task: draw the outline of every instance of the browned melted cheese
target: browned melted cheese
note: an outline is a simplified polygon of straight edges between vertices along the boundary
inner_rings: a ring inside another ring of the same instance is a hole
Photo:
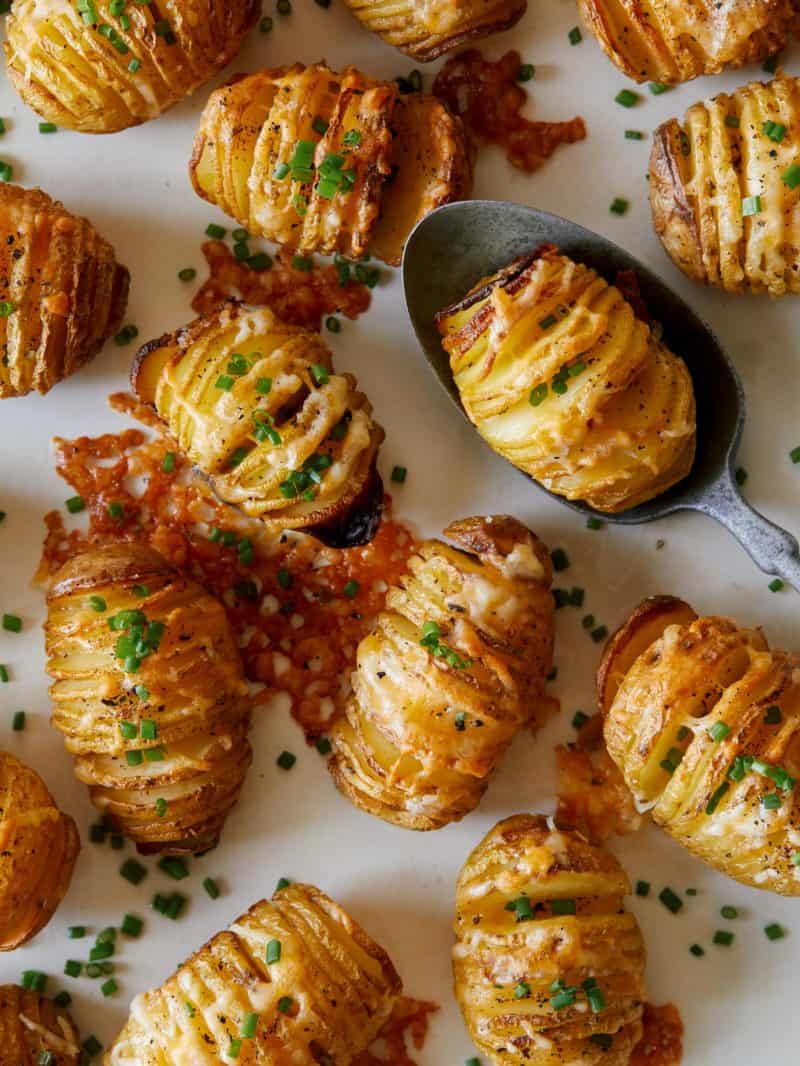
[[[649,1004],[645,1004],[643,1017],[644,1035],[631,1056],[630,1066],[680,1066],[683,1056],[683,1045],[682,1040],[684,1028],[678,1008],[671,1003],[659,1007]]]
[[[354,1060],[354,1066],[415,1066],[415,1060],[409,1056],[409,1039],[413,1050],[422,1050],[427,1036],[430,1016],[439,1010],[439,1005],[428,1001],[416,1000],[406,996],[401,996],[396,1003],[390,1018],[384,1026],[375,1045]]]

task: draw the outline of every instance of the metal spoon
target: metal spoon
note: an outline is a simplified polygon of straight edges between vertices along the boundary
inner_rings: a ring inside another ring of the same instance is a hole
[[[508,202],[468,201],[449,204],[431,213],[417,225],[406,244],[402,267],[406,304],[416,335],[437,378],[466,418],[434,320],[434,314],[463,297],[476,282],[545,242],[556,245],[560,251],[590,266],[610,280],[621,270],[635,270],[643,298],[653,318],[663,323],[665,343],[686,362],[693,379],[697,403],[698,430],[697,455],[692,471],[684,480],[658,498],[620,514],[606,514],[547,492],[574,510],[622,525],[643,523],[684,509],[702,512],[722,523],[737,539],[764,573],[778,576],[800,592],[800,550],[796,538],[764,517],[744,500],[735,481],[735,463],[745,419],[745,401],[740,378],[712,332],[678,295],[641,263],[614,243],[572,222],[540,210]]]

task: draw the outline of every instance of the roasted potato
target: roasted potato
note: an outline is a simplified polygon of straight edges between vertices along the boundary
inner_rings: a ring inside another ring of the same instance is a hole
[[[113,133],[157,117],[221,71],[237,55],[244,38],[259,16],[262,0],[171,0],[161,5],[139,0],[116,12],[112,0],[88,0],[83,4],[62,0],[15,0],[7,21],[5,48],[9,78],[24,101],[46,120],[68,129],[97,134]]]
[[[628,1066],[632,1050],[642,1036],[645,949],[636,918],[624,909],[624,896],[630,892],[630,882],[616,859],[604,849],[590,844],[574,830],[556,828],[551,819],[523,814],[505,819],[492,829],[470,855],[460,875],[456,891],[455,944],[453,958],[456,996],[474,1043],[494,1066]]]
[[[75,557],[58,571],[49,592],[45,634],[54,726],[64,735],[66,748],[75,756],[77,777],[89,786],[92,802],[144,852],[203,852],[217,842],[227,815],[236,803],[252,756],[247,734],[250,718],[249,698],[240,656],[222,605],[196,583],[179,574],[155,550],[132,542],[99,548]]]
[[[463,817],[478,804],[493,771],[518,731],[542,713],[545,679],[551,668],[553,647],[552,567],[543,543],[513,517],[495,516],[470,518],[453,523],[444,533],[457,547],[435,540],[426,541],[410,559],[408,577],[388,592],[385,608],[358,647],[352,694],[343,720],[332,729],[330,769],[339,788],[357,806],[400,827],[433,830]]]
[[[318,334],[281,322],[270,310],[229,303],[216,312],[198,318],[188,326],[144,346],[135,358],[131,378],[134,390],[143,401],[153,405],[183,450],[211,480],[218,497],[276,529],[304,529],[333,547],[350,547],[371,540],[380,522],[384,489],[375,463],[384,432],[372,419],[372,408],[351,375],[334,373],[329,349]]]
[[[782,50],[787,43],[796,15],[793,0],[734,0],[728,3],[710,0],[578,0],[583,18],[607,55],[624,74],[638,82],[650,81],[673,84],[763,59]]]
[[[191,180],[198,194],[236,219],[250,232],[306,254],[317,252],[361,259],[371,250],[388,264],[399,264],[405,239],[418,221],[439,205],[468,196],[471,188],[471,161],[464,127],[438,99],[418,93],[401,96],[396,83],[373,80],[351,67],[338,75],[323,64],[306,67],[297,65],[240,77],[212,94],[202,117],[190,166]]]
[[[0,383],[0,399],[25,395],[34,390],[44,394],[95,356],[108,338],[118,331],[127,305],[129,272],[116,262],[113,247],[95,231],[89,220],[73,215],[40,189],[26,189],[10,184],[0,184]]]
[[[420,62],[428,62],[471,41],[509,29],[517,23],[527,9],[527,0],[426,0],[345,0],[346,4],[361,22],[385,41]]]
[[[0,987],[0,1058],[6,1066],[78,1066],[83,1061],[78,1031],[70,1016],[49,999],[15,985],[6,985]]]
[[[698,618],[688,605],[671,597],[657,597],[644,601],[609,642],[598,674],[598,696],[603,714],[606,743],[640,809],[650,810],[656,823],[697,856],[740,882],[786,895],[800,896],[800,804],[795,783],[800,773],[800,655],[770,649],[762,632],[719,617]]]
[[[691,106],[681,124],[675,118],[658,127],[654,135],[649,172],[650,201],[655,229],[672,260],[690,278],[734,293],[762,291],[774,296],[800,292],[800,236],[797,219],[800,196],[800,165],[797,148],[800,131],[800,79],[780,77],[768,83],[752,83],[730,93]]]
[[[297,884],[278,890],[271,901],[262,900],[192,956],[160,989],[136,997],[129,1020],[104,1059],[106,1066],[171,1066],[191,1062],[192,1066],[210,1066],[239,1057],[252,1066],[292,1063],[301,1066],[326,1063],[348,1066],[369,1046],[390,1014],[402,985],[387,955],[342,908],[316,888]]]
[[[627,510],[664,492],[690,472],[695,453],[696,417],[693,383],[685,364],[657,339],[649,325],[639,319],[622,293],[591,269],[545,246],[479,283],[464,299],[441,312],[436,318],[465,410],[490,447],[556,494],[588,502],[595,509],[611,513]]]
[[[39,775],[7,752],[0,752],[0,951],[12,950],[27,942],[49,922],[69,887],[80,844],[77,828],[72,818],[60,811]]]

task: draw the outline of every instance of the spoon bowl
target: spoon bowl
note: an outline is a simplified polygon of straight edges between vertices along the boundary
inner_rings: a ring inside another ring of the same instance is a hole
[[[738,374],[713,333],[684,300],[650,270],[618,245],[578,224],[541,210],[507,202],[478,200],[452,203],[435,210],[418,224],[406,243],[402,268],[406,305],[416,334],[431,368],[463,416],[467,418],[434,319],[437,312],[462,298],[476,282],[544,243],[555,245],[560,252],[591,267],[612,282],[618,271],[635,272],[643,300],[654,320],[662,324],[665,344],[685,361],[693,380],[697,406],[697,453],[692,469],[685,479],[654,499],[616,515],[598,511],[583,502],[566,500],[525,475],[539,489],[570,508],[612,523],[631,525],[647,522],[681,510],[694,510],[710,515],[729,529],[764,572],[780,577],[800,592],[800,550],[796,539],[752,508],[742,496],[735,479],[735,464],[745,419],[745,398]]]

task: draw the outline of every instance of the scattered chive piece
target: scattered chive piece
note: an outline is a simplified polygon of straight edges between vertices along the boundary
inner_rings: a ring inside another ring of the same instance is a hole
[[[90,1034],[90,1036],[83,1042],[82,1047],[83,1051],[91,1058],[96,1056],[102,1049],[102,1045],[98,1040],[94,1034]]]
[[[57,125],[51,122],[40,122],[38,125],[39,132],[42,134],[49,134],[57,132],[58,128]]]
[[[599,643],[607,637],[608,633],[608,629],[606,625],[602,625],[597,627],[591,631],[591,638],[595,643]]]
[[[758,214],[762,211],[762,201],[760,195],[754,195],[743,198],[741,204],[741,208],[743,217],[749,217]]]
[[[480,1060],[476,1056],[465,1061],[465,1066],[481,1066]]]
[[[143,719],[140,728],[140,734],[143,739],[149,740],[156,739],[157,733],[157,724],[154,720],[148,719]]]
[[[762,70],[766,73],[774,74],[777,69],[778,64],[780,60],[780,53],[776,53],[767,58],[762,65]]]
[[[86,936],[86,930],[84,926],[72,926],[68,927],[67,934],[68,938],[73,939],[80,939]]]
[[[100,985],[101,994],[106,998],[110,997],[118,991],[118,987],[115,980],[112,978]]]
[[[735,474],[735,478],[737,485],[742,486],[746,483],[748,477],[748,473],[746,469],[740,466],[736,468]]]
[[[82,512],[85,508],[85,502],[81,496],[76,495],[70,498],[65,501],[65,507],[69,513],[74,514]]]
[[[629,201],[620,197],[616,197],[612,201],[608,210],[612,213],[620,216],[625,214],[629,207]]]
[[[282,876],[278,881],[276,885],[275,892],[279,892],[285,888],[290,886],[291,882],[290,880]]]
[[[88,601],[91,608],[96,612],[101,613],[107,611],[107,604],[105,599],[98,595],[91,595]]]
[[[390,480],[394,483],[402,484],[406,481],[407,475],[407,468],[402,466],[394,466],[391,471]]]
[[[591,530],[596,531],[602,529],[604,524],[602,520],[598,518],[592,516],[586,519],[586,527]]]
[[[766,810],[775,810],[780,809],[782,802],[780,796],[776,793],[769,793],[771,794],[766,794],[761,797],[761,805]]]
[[[213,223],[208,225],[205,232],[208,237],[219,240],[223,239],[226,235],[226,229],[219,225]]]
[[[571,45],[578,45],[582,40],[582,35],[579,27],[575,26],[568,32],[568,39]]]
[[[158,865],[159,869],[170,877],[175,880],[181,880],[189,876],[189,872],[185,861],[180,856],[164,856],[159,860]]]
[[[215,388],[225,391],[230,391],[235,383],[233,378],[228,375],[220,375],[215,384]]]
[[[736,935],[732,932],[724,930],[718,930],[714,933],[713,942],[715,945],[728,947],[732,945]]]
[[[332,746],[330,740],[326,737],[320,737],[315,744],[316,749],[320,755],[326,756],[332,752]]]
[[[697,896],[697,889],[693,888],[687,888],[685,891],[686,895],[692,897]]]
[[[141,750],[132,750],[126,752],[126,761],[128,766],[133,767],[141,765],[143,761],[143,754]]]
[[[289,1013],[293,1005],[293,999],[287,995],[279,999],[277,1006],[279,1012],[285,1014]]]
[[[166,453],[162,461],[162,471],[166,473],[171,473],[174,471],[176,458],[175,453],[170,451]]]
[[[276,761],[278,766],[287,771],[292,769],[296,762],[297,758],[294,754],[284,749],[278,757]]]
[[[652,95],[657,96],[669,91],[670,86],[659,82],[650,82],[648,85],[649,90]]]
[[[539,326],[541,330],[546,330],[553,326],[557,321],[556,316],[551,314],[547,316],[543,319],[538,322]]]
[[[0,664],[0,683],[8,683],[10,679],[7,667],[3,664]]]
[[[320,364],[314,364],[311,368],[311,373],[314,380],[317,385],[320,386],[327,384],[330,379],[329,370]]]
[[[519,982],[514,989],[514,999],[521,999],[530,996],[530,986],[525,982]]]
[[[725,126],[731,128],[739,128],[740,124],[740,120],[738,116],[733,114],[728,114],[725,118]]]
[[[130,858],[123,863],[119,871],[121,876],[132,884],[137,885],[146,877],[148,872],[147,868],[142,865],[134,859]]]
[[[186,1001],[184,1005],[186,1012],[189,1017],[195,1017],[195,1007],[190,1001]]]
[[[271,32],[273,28],[273,19],[267,15],[261,18],[259,25],[259,31],[264,34]]]
[[[795,189],[800,183],[800,164],[794,162],[782,173],[782,181],[789,189]]]
[[[122,933],[133,938],[139,937],[142,931],[143,925],[142,919],[132,914],[126,914],[123,919],[120,928]]]
[[[586,989],[586,998],[593,1013],[601,1013],[606,1007],[606,1000],[602,990],[598,987],[594,986]]]
[[[579,730],[586,722],[590,720],[588,715],[582,710],[577,710],[573,716],[571,724],[574,729]]]
[[[532,406],[537,407],[546,399],[548,392],[548,383],[540,383],[532,389],[529,397],[529,401]]]
[[[671,888],[665,887],[661,892],[658,897],[660,901],[671,913],[676,914],[683,908],[683,902],[680,898]]]
[[[800,446],[799,446],[792,449],[789,454],[791,460],[793,464],[800,464]]]
[[[729,785],[727,781],[719,786],[712,795],[705,809],[706,815],[712,815],[716,810],[721,800],[729,789]]]
[[[623,89],[614,98],[615,102],[626,108],[631,108],[638,102],[640,98],[638,94],[627,89]]]
[[[219,899],[220,891],[219,886],[215,880],[209,877],[204,879],[202,883],[203,887],[208,895],[213,900]]]
[[[627,129],[625,132],[625,139],[631,140],[635,140],[639,141],[644,139],[644,134],[640,131],[631,129]]]
[[[689,950],[692,955],[699,958],[705,956],[705,951],[701,945],[695,943],[690,946]]]
[[[786,131],[786,126],[781,123],[771,120],[767,120],[762,127],[762,131],[768,138],[776,143],[781,143],[785,137]]]
[[[238,1059],[241,1048],[241,1040],[237,1038],[232,1038],[227,1051],[227,1057],[233,1059]],[[280,5],[281,0],[279,0]]]
[[[651,886],[649,882],[640,880],[636,884],[635,891],[637,896],[641,897],[645,897],[649,896]]]
[[[558,572],[562,571],[568,568],[571,563],[567,554],[561,547],[554,549],[551,553],[551,558],[554,570]]]
[[[186,282],[192,281],[196,278],[197,272],[195,268],[182,268],[178,273],[179,280]]]
[[[328,316],[326,319],[326,327],[330,332],[337,333],[341,332],[341,328],[342,328],[340,320],[334,316]]]
[[[551,901],[551,910],[553,914],[557,916],[572,915],[576,914],[576,903],[574,899],[555,899]]]
[[[765,724],[780,724],[782,721],[782,713],[780,707],[776,705],[772,705],[767,709],[763,720]]]
[[[12,720],[12,730],[16,732],[24,731],[26,722],[26,716],[24,711],[21,710],[14,713]]]
[[[357,595],[360,589],[360,586],[358,582],[350,579],[344,587],[343,592],[346,597],[352,599]]]
[[[738,912],[737,908],[729,905],[726,905],[721,908],[720,912],[721,916],[729,920],[735,920],[738,916]]]
[[[247,1012],[245,1015],[241,1025],[240,1034],[243,1038],[251,1038],[255,1035],[257,1028],[259,1019],[259,1015],[254,1012]]]
[[[785,587],[785,583],[780,578],[776,578],[768,584],[768,589],[772,592],[779,592]]]
[[[267,964],[274,964],[280,961],[282,952],[282,942],[276,939],[271,939],[266,946],[265,957]]]
[[[72,1003],[72,998],[68,992],[63,990],[53,997],[53,1001],[56,1006],[63,1008],[67,1007]]]
[[[120,732],[123,739],[135,739],[138,735],[138,729],[135,723],[128,721],[122,721],[119,726]]]
[[[787,933],[786,929],[777,923],[771,923],[764,928],[765,934],[770,941],[774,941],[782,939],[786,937]]]
[[[716,721],[708,730],[708,734],[713,741],[720,742],[728,736],[730,732],[730,727],[721,721]]]
[[[532,80],[535,74],[535,68],[533,64],[525,63],[527,64],[521,64],[518,70],[516,78],[518,82],[523,83]]]
[[[66,960],[64,968],[64,974],[70,977],[77,978],[82,973],[82,963],[76,960]]]
[[[155,802],[155,809],[157,817],[162,818],[166,815],[168,807],[167,801],[162,797],[158,797]]]

